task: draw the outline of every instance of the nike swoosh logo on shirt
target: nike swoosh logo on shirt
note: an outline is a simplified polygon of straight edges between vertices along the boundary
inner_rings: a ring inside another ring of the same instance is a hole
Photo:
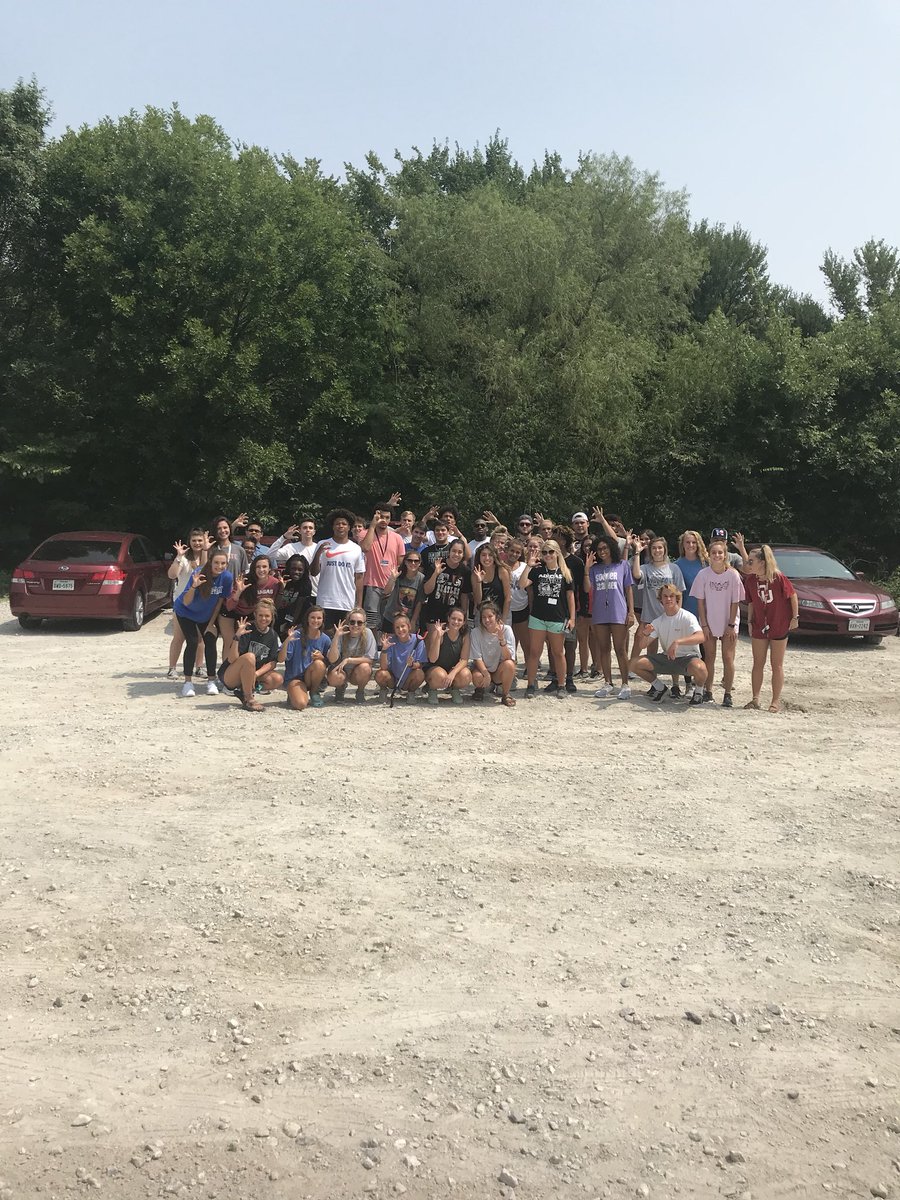
[[[342,550],[326,550],[326,557],[329,559],[342,556],[346,554],[346,552]]]

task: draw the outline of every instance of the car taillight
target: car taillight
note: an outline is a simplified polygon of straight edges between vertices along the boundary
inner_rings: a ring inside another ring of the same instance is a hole
[[[24,569],[20,569],[17,573],[20,578],[27,580],[34,580],[36,577],[36,573],[30,570]]]
[[[90,582],[96,583],[123,582],[125,579],[125,572],[120,568],[111,566],[102,571],[96,571],[91,574],[90,578]]]

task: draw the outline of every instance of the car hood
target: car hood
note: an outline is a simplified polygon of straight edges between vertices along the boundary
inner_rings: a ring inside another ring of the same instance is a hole
[[[877,599],[881,601],[887,598],[886,594],[870,582],[853,579],[847,580],[823,577],[817,578],[790,579],[801,598],[828,600],[837,600],[853,598]]]

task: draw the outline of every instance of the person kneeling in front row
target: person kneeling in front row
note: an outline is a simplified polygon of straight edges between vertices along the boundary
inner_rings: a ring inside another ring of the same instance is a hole
[[[331,638],[322,632],[325,616],[324,608],[316,605],[306,611],[299,626],[292,627],[278,654],[278,665],[284,664],[284,674],[289,706],[296,711],[303,711],[309,704],[314,708],[321,708],[324,704],[321,689],[325,680],[327,665],[326,657],[331,645]]]
[[[259,712],[263,707],[255,697],[257,686],[267,692],[275,690],[283,685],[283,676],[275,669],[279,650],[279,641],[274,625],[276,608],[272,600],[264,598],[257,601],[253,611],[253,623],[243,616],[237,621],[235,637],[230,646],[228,661],[222,664],[218,672],[218,678],[225,688],[233,690],[246,711]]]
[[[380,690],[380,699],[385,701],[389,689],[398,690],[401,686],[411,700],[425,678],[423,668],[426,658],[425,644],[420,637],[412,634],[411,625],[408,617],[399,614],[393,621],[394,635],[382,634],[381,643],[380,664],[375,677]]]
[[[681,607],[682,593],[674,584],[668,583],[659,588],[657,595],[663,610],[662,615],[654,618],[652,622],[641,624],[634,651],[641,653],[650,638],[658,638],[659,651],[633,659],[630,665],[631,670],[651,685],[650,700],[660,702],[669,689],[657,679],[659,673],[674,677],[685,676],[690,678],[693,685],[690,700],[691,705],[703,705],[703,687],[707,679],[707,668],[700,656],[700,646],[704,641],[704,634],[695,616]]]

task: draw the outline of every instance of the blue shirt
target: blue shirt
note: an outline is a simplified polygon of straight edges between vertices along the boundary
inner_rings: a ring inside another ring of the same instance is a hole
[[[204,597],[199,589],[195,591],[194,598],[190,604],[185,603],[183,599],[192,584],[193,574],[189,580],[187,586],[173,602],[173,609],[176,614],[202,624],[208,622],[217,604],[231,595],[234,581],[231,572],[226,570],[213,579],[209,597]],[[201,568],[200,574],[206,574],[205,570]]]
[[[698,600],[690,595],[690,591],[697,576],[704,565],[699,558],[690,560],[682,556],[675,560],[675,564],[680,568],[685,584],[685,588],[682,600],[682,607],[699,618]]]
[[[387,655],[388,666],[395,680],[399,680],[403,674],[409,659],[414,663],[424,663],[426,659],[425,643],[413,634],[408,641],[404,643],[397,642],[388,648]]]
[[[325,634],[321,634],[317,637],[307,640],[300,636],[289,642],[285,659],[285,671],[284,678],[286,683],[294,679],[301,678],[311,664],[313,653],[318,650],[325,656],[331,645],[331,638]]]

